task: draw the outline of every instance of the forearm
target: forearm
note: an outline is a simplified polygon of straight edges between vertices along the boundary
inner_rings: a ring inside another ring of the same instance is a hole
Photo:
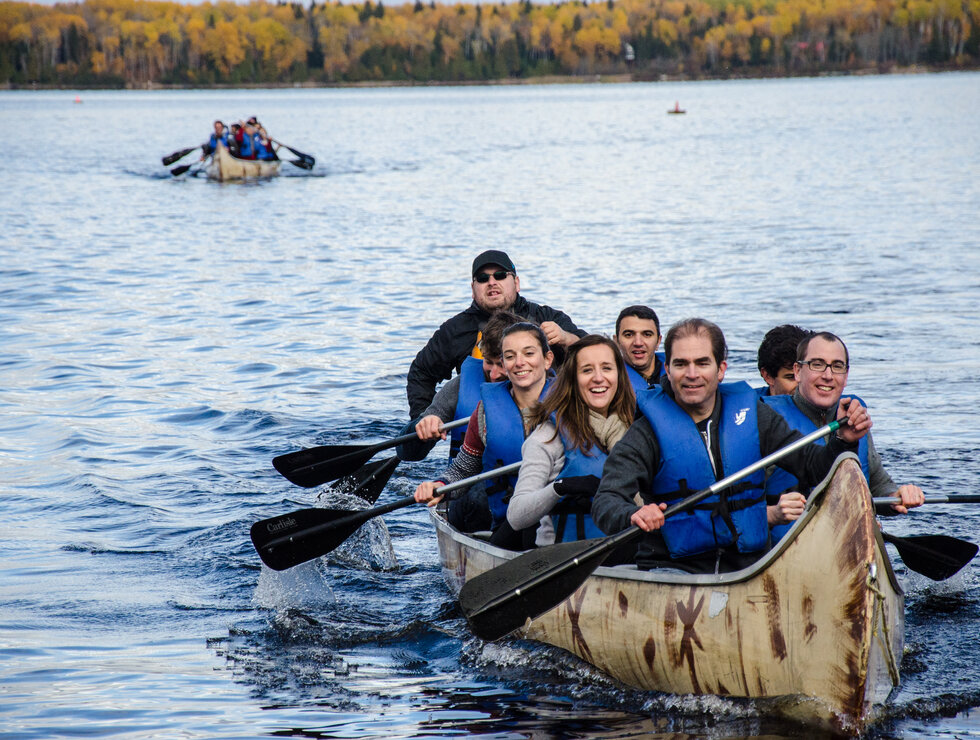
[[[443,385],[436,394],[429,406],[423,410],[419,416],[423,417],[431,415],[437,416],[445,423],[454,419],[458,402],[460,380],[458,375],[452,378]]]
[[[625,435],[613,448],[604,466],[599,489],[593,501],[592,516],[597,526],[604,532],[611,534],[621,531],[631,526],[631,517],[638,509],[634,496],[639,492],[649,491],[659,459],[659,450],[649,424],[644,418],[634,424]]]
[[[441,381],[450,378],[454,367],[450,349],[440,328],[416,356],[409,369],[406,385],[406,391],[412,419],[420,416],[423,410],[432,402],[437,384]]]
[[[872,496],[877,497],[893,496],[898,491],[899,487],[883,467],[881,458],[869,433],[868,440],[869,486]]]
[[[482,457],[476,457],[464,450],[460,450],[450,465],[438,479],[446,484],[453,483],[477,475],[482,472],[483,466]]]
[[[418,368],[414,362],[409,371],[406,387],[406,391],[409,407],[409,414],[412,419],[420,417],[422,412],[431,402],[435,393],[438,378],[431,377]]]
[[[551,511],[561,498],[554,491],[552,483],[564,466],[564,451],[560,438],[554,437],[554,427],[547,423],[534,431],[525,442],[522,448],[522,464],[513,495],[507,507],[507,520],[515,530],[531,526]]]

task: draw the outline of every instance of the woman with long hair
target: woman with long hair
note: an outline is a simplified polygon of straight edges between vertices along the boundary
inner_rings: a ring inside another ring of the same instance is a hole
[[[623,357],[616,343],[607,337],[592,334],[583,338],[568,348],[566,359],[549,394],[532,411],[529,421],[535,427],[522,446],[523,462],[513,496],[507,509],[507,521],[513,529],[519,530],[538,524],[536,545],[603,536],[590,518],[591,502],[598,486],[603,464],[610,451],[632,424],[636,402]]]
[[[541,398],[550,384],[549,370],[554,359],[543,330],[535,323],[521,322],[504,329],[501,346],[503,366],[508,380],[498,383],[484,383],[480,388],[481,399],[472,415],[459,453],[439,480],[423,482],[416,489],[415,500],[433,505],[442,498],[434,496],[435,488],[453,482],[521,460],[521,445],[531,427],[526,422],[526,415]],[[506,526],[505,511],[516,480],[516,476],[502,476],[486,482],[486,506],[478,505],[478,510],[456,515],[450,506],[449,522],[463,531],[493,530],[496,537],[491,542],[512,549],[521,549],[520,538]]]

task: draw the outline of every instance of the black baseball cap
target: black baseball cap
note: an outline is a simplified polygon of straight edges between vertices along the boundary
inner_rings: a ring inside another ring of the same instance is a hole
[[[484,267],[488,265],[498,265],[516,274],[516,267],[505,252],[498,250],[486,250],[480,254],[474,259],[472,267],[472,276],[476,276],[479,271]]]

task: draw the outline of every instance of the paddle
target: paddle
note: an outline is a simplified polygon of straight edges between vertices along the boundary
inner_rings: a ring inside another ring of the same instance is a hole
[[[617,547],[645,534],[639,527],[633,526],[616,534],[603,538],[562,543],[533,550],[508,561],[467,581],[459,592],[459,603],[473,633],[487,641],[500,638],[554,607],[570,596]],[[686,510],[744,477],[771,464],[794,451],[837,430],[844,420],[837,420],[803,437],[760,460],[667,508],[663,516],[669,517]]]
[[[176,151],[162,158],[162,162],[164,166],[169,166],[193,151],[199,148],[199,146],[193,147]]]
[[[275,457],[272,462],[277,471],[295,485],[309,488],[314,487],[349,474],[356,470],[378,452],[418,438],[414,432],[387,441],[372,445],[328,445],[309,448]],[[442,426],[439,431],[447,431],[467,424],[468,418],[453,421]]]
[[[900,537],[881,531],[883,540],[894,545],[903,561],[908,568],[936,581],[941,581],[949,578],[958,572],[971,561],[978,551],[978,546],[970,542],[943,535],[920,535]]]
[[[189,165],[182,165],[171,169],[171,173],[174,177],[178,177],[186,172],[194,166],[193,164]]]
[[[910,569],[937,581],[945,580],[958,572],[975,557],[980,548],[971,542],[944,535],[918,535],[901,537],[882,531],[883,540],[894,545],[906,566]],[[950,504],[971,503],[980,503],[980,494],[961,494],[959,495],[930,495],[925,497],[924,504],[940,503]],[[890,506],[895,503],[900,503],[900,499],[893,497],[874,497],[873,502],[876,507]]]
[[[297,160],[289,160],[291,164],[303,169],[312,170],[315,164],[315,158],[312,156],[299,151],[279,141],[270,138],[269,141],[287,149],[301,159]]]
[[[256,522],[251,527],[250,535],[254,546],[264,563],[274,570],[283,570],[329,553],[343,543],[368,520],[415,503],[414,496],[409,496],[388,504],[362,511],[337,510],[316,508],[298,510],[288,514]],[[437,488],[434,494],[441,495],[457,489],[467,487],[479,481],[514,472],[519,469],[521,463],[517,462]]]
[[[376,502],[391,476],[394,470],[401,461],[396,455],[377,461],[371,462],[363,466],[353,474],[342,478],[331,485],[329,490],[340,493],[344,493],[357,496],[372,504]]]

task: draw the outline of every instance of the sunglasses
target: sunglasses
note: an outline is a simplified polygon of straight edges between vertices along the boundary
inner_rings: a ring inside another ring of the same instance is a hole
[[[487,272],[482,272],[475,275],[473,279],[478,283],[483,284],[488,283],[491,277],[498,282],[503,281],[508,275],[513,274],[511,271],[500,269],[502,270],[497,270],[491,273]]]

